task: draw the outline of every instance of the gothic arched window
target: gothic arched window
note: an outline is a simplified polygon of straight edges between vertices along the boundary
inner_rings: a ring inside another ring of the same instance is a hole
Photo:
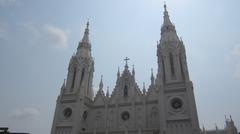
[[[128,86],[126,84],[124,87],[124,97],[127,97],[128,95]]]
[[[179,58],[180,66],[181,70],[182,78],[185,79],[184,72],[183,65],[181,57],[182,57],[180,53]]]
[[[80,87],[82,85],[83,77],[84,79],[85,68],[82,69],[82,70],[80,82]]]
[[[74,67],[72,80],[71,89],[75,88],[74,87],[75,80],[76,74],[76,67]]]
[[[171,73],[173,77],[175,74],[174,64],[173,57],[172,53],[170,53],[169,57],[170,55],[170,61]]]

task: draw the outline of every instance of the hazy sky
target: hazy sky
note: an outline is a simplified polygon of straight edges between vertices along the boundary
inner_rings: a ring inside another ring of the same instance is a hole
[[[76,50],[79,41],[82,37],[86,22],[89,17],[90,21],[90,37],[92,45],[92,54],[95,60],[94,86],[97,90],[100,78],[103,74],[104,87],[110,86],[111,91],[115,85],[117,69],[123,70],[124,64],[123,58],[127,56],[130,58],[129,64],[135,66],[137,84],[142,88],[143,81],[149,86],[151,68],[153,68],[155,76],[157,70],[156,43],[160,38],[160,30],[163,20],[163,0],[50,0],[0,0],[0,126],[8,126],[13,131],[18,131],[29,132],[33,134],[46,134],[50,133],[56,102],[63,80],[66,78],[68,65],[70,58]],[[240,0],[166,0],[171,20],[175,24],[178,35],[182,38],[186,47],[187,57],[190,77],[193,82],[200,124],[204,124],[206,128],[213,129],[216,123],[220,128],[224,128],[224,115],[231,115],[240,131],[240,28]]]

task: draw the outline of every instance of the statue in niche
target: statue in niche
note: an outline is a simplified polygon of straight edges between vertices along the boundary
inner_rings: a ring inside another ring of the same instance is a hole
[[[158,120],[158,108],[156,107],[152,107],[151,112],[151,113],[150,117],[152,126],[157,126]]]
[[[101,111],[98,111],[95,118],[96,125],[96,129],[102,128],[103,123],[102,122],[102,118],[101,114],[102,116]]]

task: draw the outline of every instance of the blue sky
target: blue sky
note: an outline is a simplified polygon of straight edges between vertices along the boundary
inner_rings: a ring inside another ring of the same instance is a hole
[[[76,50],[78,42],[82,37],[86,22],[89,17],[90,21],[90,37],[92,45],[92,54],[95,60],[94,87],[97,88],[102,74],[105,88],[109,86],[111,91],[115,85],[117,69],[123,70],[124,64],[123,58],[127,56],[130,58],[129,64],[135,66],[137,84],[141,87],[144,81],[149,86],[151,69],[153,67],[155,76],[157,71],[156,43],[160,38],[160,30],[163,20],[163,0],[73,0],[69,1],[63,0],[43,0],[39,1],[25,0],[0,0],[0,93],[0,126],[8,126],[13,131],[17,131],[30,132],[34,134],[46,134],[50,132],[57,95],[59,94],[61,85],[67,74],[67,69],[70,58]],[[190,77],[194,84],[194,88],[200,124],[204,124],[206,128],[211,129],[215,128],[215,123],[222,129],[224,126],[224,115],[231,115],[240,131],[240,115],[239,100],[240,88],[240,31],[239,0],[230,0],[226,1],[212,0],[166,0],[171,19],[175,25],[178,35],[183,39],[186,49]]]

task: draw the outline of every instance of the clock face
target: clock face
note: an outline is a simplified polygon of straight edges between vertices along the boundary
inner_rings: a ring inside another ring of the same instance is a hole
[[[180,110],[182,108],[183,104],[182,100],[179,98],[174,98],[173,100],[172,98],[171,105],[174,110]]]
[[[122,112],[121,116],[122,120],[126,121],[127,120],[131,117],[130,116],[129,112],[125,111],[123,112]]]
[[[65,110],[64,108],[63,114],[65,118],[67,118],[71,117],[72,113],[72,109],[70,108],[66,108]]]

